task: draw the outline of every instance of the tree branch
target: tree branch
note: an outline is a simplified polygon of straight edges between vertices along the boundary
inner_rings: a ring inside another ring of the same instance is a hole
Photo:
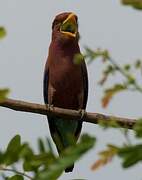
[[[31,180],[32,180],[34,179],[30,176],[22,172],[17,171],[17,170],[6,168],[0,167],[0,170],[3,171],[7,171],[12,172],[19,175],[26,177]]]
[[[6,101],[0,102],[0,106],[12,109],[13,110],[27,112],[44,115],[55,115],[60,117],[64,119],[67,119],[80,120],[81,116],[81,114],[79,111],[75,110],[64,109],[56,107],[50,108],[50,109],[45,105],[38,104],[32,103],[17,100],[9,99],[4,100]],[[99,122],[102,122],[106,124],[108,123],[108,124],[113,122],[117,123],[120,127],[132,129],[136,122],[136,119],[131,119],[118,117],[106,115],[95,113],[86,112],[83,118],[83,121],[90,123],[97,124],[99,124]]]

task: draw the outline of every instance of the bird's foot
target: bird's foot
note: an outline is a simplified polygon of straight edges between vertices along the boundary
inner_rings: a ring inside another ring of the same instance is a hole
[[[53,111],[54,109],[54,108],[53,104],[46,104],[46,107],[48,111]]]
[[[81,115],[81,119],[80,117],[81,120],[85,117],[86,113],[85,109],[80,109],[78,110]]]

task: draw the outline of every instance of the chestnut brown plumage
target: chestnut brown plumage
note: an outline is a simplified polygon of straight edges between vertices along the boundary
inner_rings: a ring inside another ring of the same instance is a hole
[[[59,107],[69,109],[73,109],[77,110],[86,108],[86,106],[88,95],[88,79],[86,65],[83,59],[80,64],[75,64],[74,61],[75,55],[80,53],[80,49],[78,43],[79,38],[78,27],[78,22],[77,17],[74,13],[70,12],[66,12],[56,16],[53,22],[52,27],[52,40],[49,48],[49,52],[47,60],[45,67],[44,76],[44,97],[45,103]],[[48,116],[49,127],[52,138],[56,145],[56,146],[60,156],[63,150],[73,144],[77,142],[82,126],[82,120],[78,121],[68,120],[64,120],[54,116]],[[64,170],[67,172],[72,171],[74,165]]]

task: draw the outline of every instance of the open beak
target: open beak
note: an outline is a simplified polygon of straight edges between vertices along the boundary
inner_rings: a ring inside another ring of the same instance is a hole
[[[60,28],[60,32],[67,35],[75,38],[77,34],[78,30],[78,26],[76,21],[75,14],[74,13],[70,13],[72,14],[68,14],[70,15],[65,19]]]

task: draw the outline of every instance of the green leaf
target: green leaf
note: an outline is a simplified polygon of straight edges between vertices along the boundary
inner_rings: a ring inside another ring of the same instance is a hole
[[[9,89],[0,89],[0,102],[4,101],[6,99],[9,92]]]
[[[38,140],[38,148],[40,153],[44,153],[45,152],[45,148],[43,140],[40,138]]]
[[[4,27],[0,27],[0,39],[4,38],[6,35],[6,31]]]
[[[79,64],[84,60],[84,56],[80,53],[76,54],[75,54],[73,62],[75,63],[73,64]]]
[[[136,69],[137,69],[141,68],[142,64],[142,61],[141,60],[137,60],[134,65]]]
[[[34,155],[30,158],[32,159],[28,159],[24,161],[23,167],[25,171],[33,171],[37,172],[38,168],[41,166],[45,166],[47,167],[51,164],[56,160],[55,156],[53,154],[46,152],[48,153],[43,153],[38,155]]]
[[[21,144],[21,137],[18,135],[16,135],[16,137],[15,135],[9,143],[7,147],[7,152],[15,152],[15,151],[18,147],[18,150]]]
[[[7,180],[24,180],[23,176],[19,175],[15,175],[13,176],[8,178]]]
[[[142,161],[142,144],[137,144],[139,145],[127,146],[120,149],[118,155],[122,158],[123,162],[122,164],[124,168],[127,168],[133,165],[134,165],[140,161]]]
[[[29,144],[25,143],[21,146],[21,148],[19,156],[24,159],[30,159],[34,154],[32,150],[29,146]]]
[[[29,160],[25,160],[23,164],[23,167],[24,171],[37,171],[37,168],[33,167],[30,162]]]
[[[130,64],[126,64],[125,66],[124,64],[124,70],[129,71],[131,67],[131,65]]]
[[[128,5],[133,7],[134,8],[138,10],[142,10],[142,0],[122,0],[122,4],[124,5]]]
[[[93,147],[93,146],[95,142],[95,138],[91,137],[88,135],[83,135],[79,143],[70,147],[65,150],[59,158],[46,169],[40,172],[35,179],[44,180],[50,179],[55,180],[60,176],[64,169],[70,166],[86,152]]]
[[[5,156],[3,152],[0,151],[0,164],[3,164],[5,157],[3,156]]]
[[[20,154],[20,158],[21,156],[24,160],[23,167],[24,171],[32,171],[37,172],[38,168],[41,166],[46,166],[46,167],[48,166],[55,161],[56,158],[54,154],[50,151],[48,147],[47,146],[47,151],[45,147],[46,143],[45,142],[45,146],[43,140],[39,138],[38,143],[38,147],[40,150],[39,154],[34,154],[32,150],[29,146],[28,144],[24,144],[22,147],[21,153]]]
[[[54,152],[51,142],[48,137],[47,139],[46,137],[47,147],[49,149],[49,153],[50,151],[53,155]]]
[[[19,159],[20,150],[21,146],[21,139],[19,135],[17,135],[13,138],[12,139],[9,143],[7,149],[5,153],[5,159],[4,161],[6,165],[9,165],[15,162]]]
[[[135,126],[134,124],[134,128],[133,128],[136,134],[136,138],[137,137],[141,138],[142,136],[142,119],[138,119],[140,120],[137,120]]]
[[[136,80],[134,76],[130,74],[128,76],[128,84],[132,85],[135,84]]]

